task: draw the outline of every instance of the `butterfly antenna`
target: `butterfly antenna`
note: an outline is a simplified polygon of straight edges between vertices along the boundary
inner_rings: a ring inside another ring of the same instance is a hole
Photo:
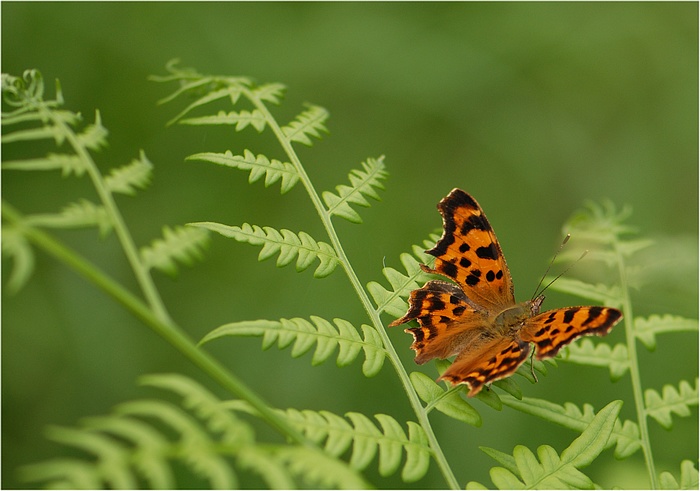
[[[540,295],[550,286],[558,279],[565,274],[574,266],[587,255],[589,251],[585,250],[581,255],[575,262],[571,264],[562,272],[558,275],[552,280],[540,291],[538,295]]]
[[[547,274],[551,268],[556,258],[570,238],[570,234],[567,233],[556,253],[553,256],[549,264],[537,286],[533,295],[532,300],[542,293],[549,285],[543,289],[538,293],[539,289],[543,282]]]

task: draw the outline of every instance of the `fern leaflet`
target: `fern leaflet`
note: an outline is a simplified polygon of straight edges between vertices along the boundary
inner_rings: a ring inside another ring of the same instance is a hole
[[[413,246],[413,256],[407,253],[400,254],[400,260],[406,273],[406,275],[393,268],[389,267],[383,268],[382,273],[390,283],[391,291],[376,281],[367,284],[367,289],[377,306],[377,313],[385,312],[396,317],[400,317],[406,312],[406,301],[412,290],[419,288],[429,276],[420,269],[420,263],[432,264],[431,257],[424,253],[424,249],[430,247],[431,239],[437,241],[439,237],[433,233],[424,243],[424,247]]]
[[[48,153],[46,157],[42,158],[8,161],[2,163],[2,170],[10,170],[37,171],[60,169],[64,177],[74,173],[78,178],[85,172],[87,168],[84,161],[76,155],[66,154]]]
[[[139,158],[124,166],[112,169],[109,175],[105,177],[104,181],[106,186],[111,192],[129,195],[134,195],[137,189],[145,189],[150,183],[152,177],[153,165],[147,158],[144,152],[141,150]]]
[[[698,489],[699,481],[699,473],[692,460],[685,460],[681,463],[680,470],[680,484],[670,472],[665,472],[661,473],[660,478],[661,489],[672,490],[676,490],[680,489],[687,490],[694,490]]]
[[[187,160],[199,160],[240,169],[250,171],[249,182],[254,183],[264,176],[265,187],[268,187],[281,179],[281,193],[283,194],[290,190],[299,180],[299,175],[294,166],[288,162],[281,162],[275,159],[270,160],[265,156],[260,154],[256,156],[249,150],[245,150],[243,155],[234,155],[229,151],[222,153],[207,152],[195,154],[188,157]]]
[[[410,375],[410,380],[420,398],[426,403],[426,411],[428,412],[434,408],[440,412],[450,417],[474,426],[481,426],[482,421],[478,412],[466,401],[459,394],[459,388],[444,390],[428,376],[419,372],[412,372]]]
[[[172,229],[166,225],[163,229],[163,238],[154,240],[151,245],[140,249],[141,257],[144,267],[157,269],[173,276],[177,273],[177,262],[189,265],[196,259],[201,259],[203,249],[208,246],[209,238],[208,230],[200,228],[176,226]]]
[[[76,228],[97,226],[99,230],[100,236],[104,237],[111,231],[113,224],[107,212],[103,206],[97,205],[90,201],[82,198],[79,202],[68,204],[59,214],[40,214],[30,215],[26,217],[26,223],[33,226],[52,228]]]
[[[197,222],[190,225],[207,229],[242,242],[263,246],[257,260],[262,261],[278,253],[277,266],[281,267],[289,264],[296,258],[296,268],[298,272],[307,269],[317,258],[320,263],[314,272],[316,278],[326,277],[331,274],[340,262],[332,246],[324,242],[316,241],[310,236],[304,232],[295,233],[286,229],[279,231],[271,227],[261,227],[244,223],[241,227],[235,226],[229,226],[212,222]]]
[[[671,429],[673,424],[672,417],[672,413],[682,417],[687,417],[691,415],[689,406],[694,405],[698,405],[698,380],[696,377],[694,389],[687,381],[683,380],[680,383],[678,389],[671,385],[665,385],[662,390],[662,395],[652,389],[647,389],[644,394],[646,411],[648,415],[655,419],[658,423],[666,429]]]
[[[653,315],[647,318],[637,317],[634,321],[634,326],[636,335],[640,340],[650,351],[656,348],[656,334],[670,332],[693,331],[698,331],[698,320],[685,318],[679,316],[667,315],[661,316],[657,315]]]
[[[355,326],[342,319],[334,319],[335,326],[323,318],[311,315],[311,322],[301,318],[285,319],[278,321],[261,320],[237,322],[223,325],[208,333],[202,340],[200,344],[225,336],[262,336],[263,349],[268,349],[276,343],[281,350],[293,344],[291,352],[292,357],[298,357],[309,351],[315,343],[316,347],[311,363],[316,366],[330,358],[338,346],[337,366],[346,366],[356,359],[360,351],[364,351],[365,360],[362,367],[363,373],[368,377],[374,376],[381,370],[386,354],[381,339],[375,330],[367,325],[361,325],[364,339],[360,337]]]
[[[362,170],[353,170],[349,175],[351,186],[343,185],[336,186],[337,194],[327,191],[321,194],[330,215],[336,215],[355,223],[362,223],[361,216],[349,205],[354,204],[367,207],[371,205],[364,196],[372,197],[377,200],[381,199],[375,189],[383,189],[382,180],[386,179],[387,175],[383,161],[383,156],[378,159],[370,159],[362,163]]]
[[[247,110],[225,112],[220,110],[216,115],[203,116],[183,119],[179,121],[180,124],[193,125],[235,125],[235,131],[241,131],[250,125],[258,131],[259,133],[263,131],[267,123],[264,114],[256,109],[251,112]]]
[[[21,231],[12,226],[2,226],[2,239],[1,244],[3,256],[12,258],[13,262],[13,266],[6,287],[9,292],[14,293],[18,292],[27,282],[33,273],[35,261],[33,250]]]
[[[588,366],[607,367],[610,371],[610,376],[613,381],[618,380],[629,370],[630,365],[627,346],[623,344],[617,344],[613,347],[605,343],[600,343],[596,344],[589,339],[585,338],[569,345],[562,350],[561,360]]]
[[[590,489],[594,487],[593,482],[584,474],[579,469],[588,465],[604,450],[622,405],[622,401],[613,401],[602,409],[587,426],[585,430],[559,455],[552,446],[544,445],[538,447],[537,457],[526,447],[519,445],[515,447],[512,456],[493,449],[482,447],[482,450],[504,466],[492,468],[490,473],[492,481],[498,489],[521,489],[525,488],[544,489]],[[484,488],[481,484],[472,482],[468,484],[468,489]]]
[[[502,396],[501,401],[507,406],[522,412],[533,415],[575,431],[582,432],[595,416],[594,408],[589,404],[584,404],[582,409],[569,401],[562,406],[542,399],[528,398],[519,399],[514,397]],[[625,458],[633,454],[641,448],[639,426],[630,420],[622,421],[618,419],[615,423],[613,430],[605,448],[615,445],[615,457],[619,459]]]
[[[300,114],[291,122],[287,125],[281,128],[282,132],[289,142],[298,142],[308,146],[313,145],[310,136],[321,138],[321,132],[328,133],[325,123],[329,116],[328,112],[323,107],[312,105],[308,105],[308,109]]]

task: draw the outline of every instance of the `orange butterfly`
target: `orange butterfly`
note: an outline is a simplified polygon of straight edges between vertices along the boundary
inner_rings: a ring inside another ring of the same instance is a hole
[[[415,363],[422,364],[434,358],[446,358],[457,355],[453,363],[438,380],[447,380],[453,384],[468,384],[470,397],[479,393],[483,385],[510,376],[527,359],[533,342],[538,360],[555,356],[561,348],[582,335],[606,335],[623,316],[619,310],[610,307],[584,306],[562,308],[539,313],[544,294],[523,303],[515,303],[513,283],[502,252],[493,230],[476,200],[460,189],[455,189],[437,205],[443,219],[443,235],[434,247],[426,252],[436,257],[434,269],[421,265],[424,272],[446,276],[456,283],[432,280],[410,294],[408,313],[389,324],[395,326],[416,319],[421,326],[404,330],[415,336],[411,348],[416,351]]]

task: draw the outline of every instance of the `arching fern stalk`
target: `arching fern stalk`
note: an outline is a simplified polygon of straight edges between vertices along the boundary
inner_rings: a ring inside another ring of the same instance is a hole
[[[208,433],[181,410],[159,401],[145,401],[123,405],[119,416],[92,420],[83,429],[53,428],[48,431],[49,438],[88,453],[89,459],[58,459],[24,468],[23,477],[32,482],[45,482],[51,487],[76,488],[99,488],[174,487],[173,474],[168,464],[169,459],[182,460],[197,474],[208,480],[212,487],[231,488],[237,481],[228,457],[239,466],[259,472],[270,487],[289,488],[297,483],[328,487],[361,488],[367,485],[347,464],[323,452],[289,421],[270,408],[257,395],[202,349],[171,319],[151,277],[153,269],[174,275],[179,263],[188,263],[200,256],[210,237],[205,228],[175,226],[163,228],[163,235],[149,245],[137,248],[117,206],[116,195],[132,195],[148,186],[154,168],[143,152],[131,162],[103,176],[93,158],[93,153],[105,146],[107,133],[97,112],[94,124],[83,126],[79,115],[61,108],[63,101],[59,84],[55,100],[45,100],[43,79],[37,70],[29,70],[21,78],[2,74],[3,109],[2,118],[2,144],[54,140],[59,153],[2,162],[2,171],[41,171],[60,170],[64,177],[88,176],[98,196],[98,202],[82,198],[66,205],[58,213],[46,212],[24,215],[3,199],[2,205],[3,229],[2,253],[14,262],[6,289],[17,293],[30,278],[34,268],[34,248],[38,248],[64,263],[109,295],[151,328],[213,379],[255,409],[259,417],[292,441],[290,445],[266,446],[256,442],[250,428],[224,409],[204,389],[178,377],[148,379],[152,384],[165,385],[180,393],[202,413],[212,432]],[[131,292],[92,263],[51,236],[47,229],[69,229],[95,226],[104,237],[114,230],[143,294],[143,299]],[[180,441],[170,442],[154,428],[132,416],[157,418],[180,435]]]
[[[379,199],[378,190],[383,189],[383,180],[387,177],[383,157],[369,158],[348,175],[349,184],[340,184],[332,191],[317,192],[292,145],[300,143],[309,146],[326,131],[327,110],[311,104],[288,124],[279,124],[267,105],[280,103],[285,86],[278,84],[255,85],[245,77],[204,76],[191,69],[181,69],[174,61],[168,65],[169,75],[152,79],[162,82],[178,81],[181,88],[160,102],[169,102],[187,93],[199,97],[170,121],[188,125],[231,125],[237,132],[251,127],[259,132],[269,129],[274,134],[288,160],[283,162],[244,148],[240,151],[230,150],[220,153],[204,152],[189,156],[187,160],[200,160],[249,172],[249,182],[255,182],[263,178],[266,186],[279,182],[283,194],[299,183],[304,187],[327,233],[328,242],[318,240],[305,233],[250,224],[234,225],[206,222],[190,224],[236,240],[262,247],[259,256],[260,261],[277,255],[277,266],[284,266],[295,262],[298,271],[305,269],[318,259],[314,277],[328,276],[339,264],[345,272],[370,320],[370,325],[363,325],[364,337],[362,348],[367,358],[364,368],[365,375],[372,375],[378,371],[385,356],[390,360],[403,384],[418,419],[413,431],[423,435],[449,487],[457,488],[458,484],[433,432],[425,410],[384,329],[380,317],[381,312],[374,307],[345,253],[332,221],[335,216],[356,223],[362,223],[356,207],[369,207],[370,199]],[[313,316],[314,325],[301,319],[289,321],[256,320],[233,323],[221,326],[205,337],[204,342],[226,335],[263,335],[265,347],[277,340],[282,348],[294,342],[293,355],[298,356],[317,343],[314,362],[326,359],[336,345],[340,346],[339,363],[346,364],[359,354],[360,349],[347,350],[349,345],[358,348],[359,335],[353,326],[354,336],[346,328],[350,323],[342,319],[334,319],[338,331],[326,320]],[[218,101],[230,101],[231,105],[248,104],[245,108],[194,116],[192,112]],[[420,472],[403,472],[403,478],[414,480],[424,476],[428,466],[419,466]],[[380,469],[394,468],[384,464],[380,461]]]

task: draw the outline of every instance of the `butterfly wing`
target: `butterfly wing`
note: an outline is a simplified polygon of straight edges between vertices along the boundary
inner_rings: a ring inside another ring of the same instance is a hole
[[[423,266],[425,272],[441,274],[455,281],[473,303],[492,311],[515,304],[512,280],[500,247],[493,230],[478,203],[466,192],[455,188],[437,206],[443,218],[443,235],[434,247],[426,252],[436,257],[434,269]]]
[[[454,385],[462,383],[467,383],[470,389],[468,396],[472,397],[479,393],[483,385],[512,375],[526,359],[530,350],[529,343],[518,339],[503,337],[499,337],[487,341],[481,345],[472,347],[461,353],[439,379],[449,381]]]
[[[474,307],[457,285],[442,281],[428,281],[423,287],[412,292],[409,299],[409,310],[404,316],[392,322],[390,326],[400,325],[414,319],[419,322],[420,327],[405,329],[415,337],[411,348],[416,351],[416,363],[422,364],[434,358],[446,358],[459,352],[475,338],[479,336],[481,332],[487,325],[487,313]]]
[[[528,319],[519,333],[521,339],[526,342],[533,342],[536,346],[537,359],[549,358],[555,356],[561,348],[583,335],[594,335],[605,336],[622,317],[622,313],[618,310],[610,307],[588,306],[580,306],[550,310]]]

